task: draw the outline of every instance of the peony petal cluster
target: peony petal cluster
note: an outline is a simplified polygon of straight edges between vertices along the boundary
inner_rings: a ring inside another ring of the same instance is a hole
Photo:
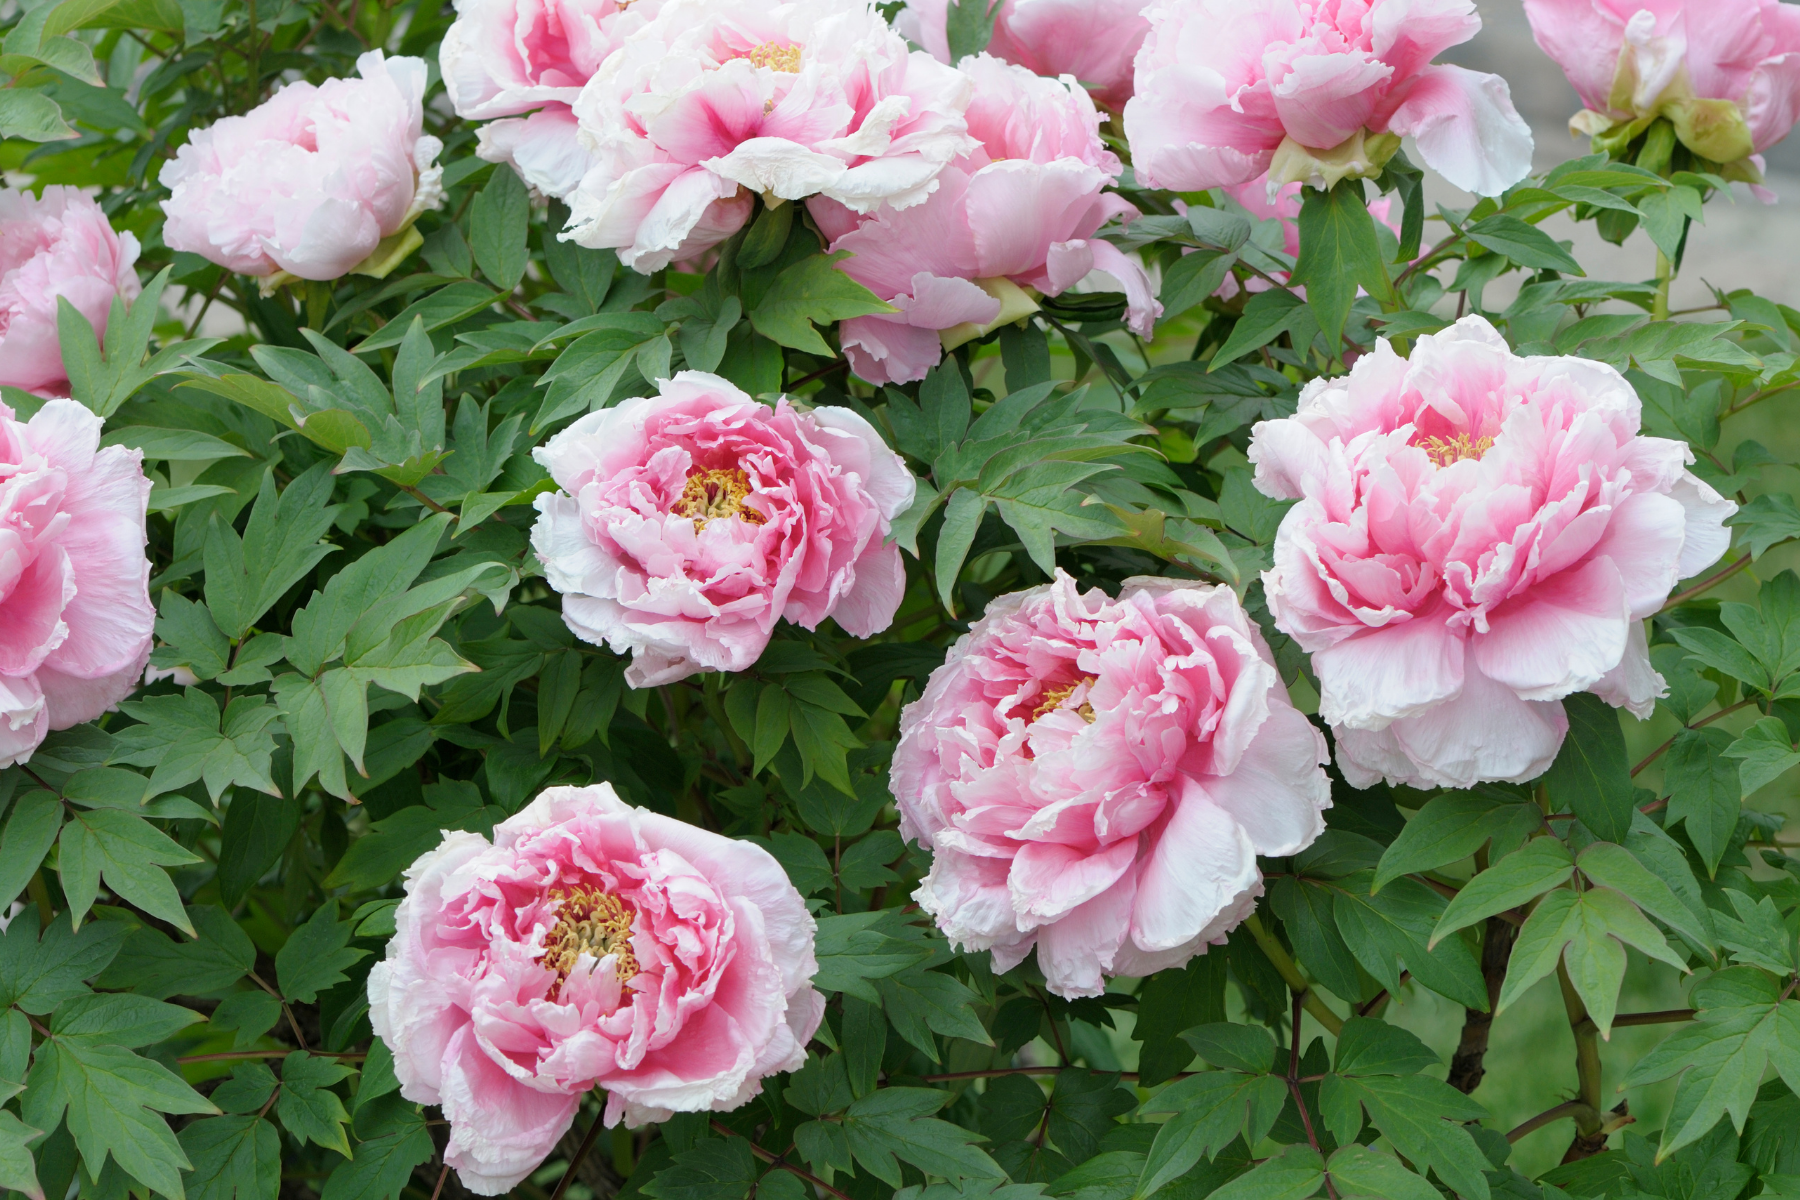
[[[583,1094],[597,1086],[607,1091],[606,1124],[636,1126],[683,1112],[729,1111],[759,1094],[764,1077],[799,1068],[824,1011],[823,997],[813,989],[815,923],[777,861],[762,848],[623,803],[605,784],[549,788],[521,812],[495,827],[492,839],[454,830],[406,870],[395,935],[368,979],[371,1024],[390,1050],[403,1097],[440,1106],[451,1128],[443,1159],[476,1195],[504,1194],[543,1162],[572,1123]]]
[[[116,234],[97,202],[74,186],[48,186],[40,196],[13,188],[0,188],[0,384],[44,395],[67,394],[67,374],[62,359],[57,323],[58,297],[66,298],[103,337],[114,297],[130,302],[141,292],[134,268],[140,245],[131,233]]]
[[[560,198],[574,190],[593,161],[580,140],[572,105],[605,59],[633,32],[645,25],[661,3],[657,0],[458,0],[456,19],[444,36],[438,59],[446,89],[457,116],[486,122],[478,131],[477,155],[486,161],[511,164],[526,182],[546,195]]]
[[[412,57],[387,58],[377,49],[358,58],[359,78],[337,78],[316,86],[304,81],[287,84],[249,114],[225,118],[195,134],[162,169],[159,180],[172,194],[161,204],[166,215],[163,237],[170,248],[195,253],[232,271],[278,283],[286,279],[331,280],[357,269],[384,274],[378,260],[401,252],[402,241],[383,246],[384,239],[417,238],[412,222],[442,201],[439,139],[422,133],[427,63]]]
[[[1097,102],[1113,110],[1121,109],[1132,93],[1134,59],[1150,27],[1144,15],[1149,0],[999,0],[993,9],[994,27],[985,52],[1044,76],[1072,76],[1090,89]],[[897,29],[945,63],[953,62],[947,34],[948,0],[909,0],[896,18]]]
[[[572,214],[565,237],[587,247],[615,249],[623,262],[644,273],[696,257],[742,228],[757,194],[775,202],[825,195],[864,213],[885,201],[897,207],[921,202],[933,189],[939,171],[970,146],[962,113],[968,102],[966,79],[921,51],[912,51],[867,0],[669,0],[600,66],[573,107],[594,164],[567,198]]]
[[[1501,77],[1430,62],[1438,53],[1472,38],[1482,26],[1473,0],[1161,0],[1149,10],[1151,30],[1135,60],[1135,94],[1123,113],[1138,180],[1146,186],[1186,191],[1228,186],[1269,175],[1273,183],[1303,182],[1319,187],[1378,173],[1406,136],[1414,137],[1425,163],[1458,187],[1482,195],[1497,195],[1529,173],[1533,140]]]
[[[1156,578],[1127,579],[1117,600],[1097,589],[1083,592],[1060,570],[1051,584],[997,598],[932,675],[921,698],[904,709],[890,777],[906,836],[933,851],[932,868],[914,896],[954,944],[993,952],[996,971],[1009,970],[1033,950],[1050,990],[1064,997],[1099,995],[1107,975],[1139,976],[1186,962],[1222,939],[1251,912],[1263,886],[1255,856],[1294,854],[1318,838],[1330,803],[1324,737],[1292,705],[1260,634],[1229,588]]]
[[[864,217],[828,198],[809,201],[809,210],[834,251],[852,252],[839,268],[900,311],[842,321],[839,337],[855,373],[870,383],[920,380],[949,348],[1037,310],[1025,288],[1054,297],[1099,271],[1128,296],[1128,323],[1147,337],[1161,311],[1143,267],[1094,233],[1110,220],[1136,218],[1138,210],[1108,188],[1123,168],[1097,135],[1101,117],[1090,98],[1071,76],[1052,80],[984,54],[965,59],[959,70],[973,84],[966,122],[978,145],[938,175],[937,190],[923,203],[899,209],[887,205]]]
[[[885,542],[893,519],[912,505],[916,482],[870,423],[848,408],[825,406],[803,411],[783,397],[773,406],[761,404],[721,377],[687,370],[662,383],[659,392],[583,417],[533,453],[562,490],[539,496],[532,543],[550,585],[563,595],[563,619],[578,637],[634,656],[625,678],[634,687],[658,686],[705,671],[743,671],[758,659],[780,618],[814,629],[829,616],[853,637],[868,637],[890,625],[906,587],[899,547]]]
[[[142,452],[124,447],[100,447],[102,419],[74,400],[51,399],[26,423],[0,403],[0,768],[27,762],[48,733],[93,720],[133,692],[150,655],[155,614],[148,593],[146,514],[150,485],[141,468]]]
[[[1800,116],[1800,5],[1768,0],[1525,0],[1525,8],[1537,44],[1560,65],[1586,107],[1571,120],[1571,131],[1627,142],[1658,116],[1670,119],[1680,140],[1696,154],[1719,165],[1740,165],[1738,176],[1760,182],[1761,162],[1751,159],[1785,137]]]
[[[1483,781],[1529,782],[1551,766],[1568,728],[1562,698],[1584,690],[1646,718],[1665,685],[1650,664],[1642,621],[1659,610],[1677,581],[1701,571],[1729,546],[1723,521],[1736,507],[1685,468],[1694,458],[1684,442],[1640,435],[1641,400],[1612,367],[1577,357],[1517,357],[1485,319],[1470,315],[1440,334],[1418,338],[1410,359],[1401,359],[1384,339],[1343,378],[1314,380],[1302,393],[1296,416],[1257,424],[1249,451],[1257,485],[1267,496],[1298,501],[1282,520],[1264,585],[1275,624],[1310,653],[1320,689],[1320,715],[1334,728],[1339,766],[1352,785],[1365,788],[1379,778],[1420,787],[1468,787]]]

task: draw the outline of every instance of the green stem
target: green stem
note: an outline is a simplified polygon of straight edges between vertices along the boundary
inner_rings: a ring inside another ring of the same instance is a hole
[[[1674,275],[1673,265],[1668,257],[1658,248],[1656,256],[1656,278],[1657,282],[1652,311],[1652,320],[1663,321],[1669,319],[1669,298],[1670,288]]]
[[[1253,913],[1245,920],[1245,926],[1267,958],[1289,987],[1300,999],[1305,1010],[1313,1016],[1318,1023],[1334,1036],[1341,1032],[1344,1022],[1326,1003],[1279,941],[1264,927],[1257,915]]]
[[[1569,976],[1566,965],[1559,960],[1557,975],[1571,1030],[1575,1040],[1578,1089],[1575,1105],[1568,1114],[1574,1118],[1578,1130],[1577,1144],[1598,1134],[1602,1126],[1601,1104],[1602,1068],[1598,1045],[1599,1034]]]

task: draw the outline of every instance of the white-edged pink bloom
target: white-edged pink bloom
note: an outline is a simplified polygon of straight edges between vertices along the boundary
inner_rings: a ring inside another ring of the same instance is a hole
[[[510,163],[528,184],[558,199],[574,189],[593,161],[580,141],[572,107],[589,78],[630,33],[646,24],[661,0],[457,0],[457,17],[443,38],[439,59],[446,90],[458,116],[488,122],[479,129],[477,153],[484,161]]]
[[[1646,718],[1665,685],[1650,664],[1642,621],[1659,610],[1676,583],[1712,563],[1730,543],[1722,522],[1736,507],[1685,468],[1694,458],[1683,442],[1640,435],[1640,399],[1613,367],[1578,357],[1517,357],[1485,319],[1470,315],[1442,333],[1418,338],[1410,359],[1401,359],[1384,339],[1344,377],[1314,380],[1302,393],[1296,416],[1257,424],[1249,451],[1260,490],[1273,497],[1299,500],[1282,520],[1264,585],[1275,624],[1308,651],[1321,689],[1320,715],[1334,727],[1340,768],[1355,787],[1381,778],[1422,787],[1533,780],[1551,765],[1568,727],[1561,698],[1584,690]]]
[[[622,261],[645,273],[701,254],[743,226],[756,193],[780,202],[824,194],[864,213],[885,201],[898,207],[920,202],[933,190],[939,170],[970,147],[963,116],[969,92],[965,78],[922,52],[911,51],[867,0],[669,0],[644,27],[631,35],[588,82],[574,108],[595,163],[568,199],[572,213],[566,237],[586,247],[616,249]]]
[[[1047,77],[1072,76],[1091,89],[1097,102],[1117,111],[1132,95],[1133,61],[1150,27],[1144,15],[1149,0],[999,0],[987,53]],[[943,62],[952,62],[947,33],[948,0],[910,0],[896,18],[896,28]]]
[[[562,490],[539,496],[532,542],[550,585],[563,595],[563,619],[580,638],[634,656],[625,678],[634,687],[657,686],[704,671],[743,671],[758,659],[780,618],[814,629],[829,616],[852,636],[866,638],[890,625],[905,589],[899,547],[885,542],[892,521],[913,502],[915,482],[900,459],[862,417],[847,408],[824,406],[802,411],[783,398],[772,407],[758,402],[721,377],[688,370],[661,384],[659,393],[588,414],[533,453]]]
[[[419,214],[442,203],[441,167],[434,164],[442,143],[421,131],[428,65],[417,57],[389,57],[374,49],[358,58],[359,78],[334,78],[319,86],[303,81],[287,84],[249,114],[225,118],[195,133],[161,169],[160,180],[172,193],[161,205],[167,217],[162,237],[170,248],[195,253],[234,272],[266,278],[282,273],[301,279],[331,280],[360,267],[385,239],[408,231]]]
[[[1034,949],[1050,990],[1065,997],[1099,995],[1107,975],[1141,976],[1186,962],[1223,937],[1252,911],[1263,884],[1255,857],[1295,854],[1319,836],[1330,801],[1324,738],[1291,704],[1265,642],[1229,588],[1158,578],[1127,579],[1117,600],[1096,589],[1084,593],[1060,570],[1051,584],[997,598],[932,675],[921,698],[904,709],[890,778],[906,837],[933,851],[932,868],[914,896],[956,946],[993,952],[995,970],[1009,970]]]
[[[1136,59],[1135,93],[1123,116],[1138,179],[1148,186],[1187,191],[1240,184],[1268,173],[1276,184],[1297,181],[1323,187],[1345,178],[1377,173],[1407,135],[1415,137],[1424,162],[1461,189],[1495,196],[1528,174],[1533,141],[1501,77],[1430,62],[1439,52],[1473,38],[1481,24],[1472,0],[1162,0],[1149,10],[1151,31]]]
[[[117,446],[100,449],[102,419],[74,400],[51,399],[27,423],[16,420],[13,410],[0,403],[0,768],[27,762],[48,733],[93,720],[131,694],[143,674],[151,651],[155,612],[149,600],[146,513],[150,485],[141,468],[142,451]]]
[[[813,987],[815,922],[775,858],[762,849],[620,801],[608,783],[552,788],[494,829],[492,839],[455,830],[405,871],[406,894],[395,913],[397,931],[368,980],[371,1024],[390,1049],[403,1097],[441,1106],[451,1128],[444,1158],[468,1189],[483,1196],[505,1193],[543,1162],[572,1122],[583,1094],[596,1086],[607,1091],[606,1122],[634,1127],[682,1112],[730,1111],[758,1094],[764,1077],[801,1066],[825,1006]]]
[[[134,268],[139,252],[138,240],[130,233],[116,234],[97,202],[73,186],[48,186],[40,197],[26,191],[0,187],[0,384],[40,394],[67,394],[67,373],[63,364],[57,323],[58,297],[66,298],[88,320],[103,337],[114,297],[130,302],[142,290]]]
[[[1036,309],[1022,286],[1053,297],[1101,270],[1127,294],[1130,327],[1147,337],[1161,311],[1143,267],[1094,233],[1112,218],[1135,219],[1138,210],[1107,188],[1117,179],[1122,165],[1098,137],[1099,114],[1087,93],[1071,78],[1050,79],[984,54],[966,58],[959,69],[974,85],[966,121],[979,146],[940,173],[937,190],[924,203],[898,210],[886,206],[863,218],[831,200],[813,200],[808,206],[833,251],[852,251],[839,268],[901,311],[842,321],[839,337],[856,375],[873,383],[919,380],[940,360],[945,342],[956,345],[1001,320],[1016,320]]]
[[[1667,116],[1682,141],[1704,158],[1727,165],[1760,153],[1784,138],[1800,116],[1800,5],[1764,0],[1525,0],[1525,9],[1538,45],[1561,66],[1587,108],[1571,120],[1572,131],[1601,136],[1616,126]]]

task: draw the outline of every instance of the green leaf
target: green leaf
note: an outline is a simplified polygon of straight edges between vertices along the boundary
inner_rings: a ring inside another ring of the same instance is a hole
[[[155,768],[148,781],[142,781],[144,799],[179,789],[198,780],[204,781],[215,804],[227,787],[248,787],[273,795],[279,793],[270,773],[276,743],[270,727],[279,713],[260,696],[238,696],[221,713],[213,696],[192,687],[180,695],[154,696],[121,704],[122,711],[142,723],[119,731],[112,761]]]
[[[282,1063],[281,1088],[275,1110],[283,1125],[296,1140],[309,1141],[337,1151],[348,1159],[352,1155],[343,1125],[350,1119],[339,1097],[328,1089],[354,1073],[334,1060],[319,1058],[300,1050],[286,1056]]]
[[[0,1110],[0,1188],[19,1192],[35,1200],[45,1200],[44,1192],[39,1185],[35,1162],[28,1148],[30,1144],[43,1136],[43,1132],[25,1125],[12,1112]]]
[[[1441,1065],[1441,1059],[1411,1032],[1383,1021],[1358,1016],[1347,1020],[1340,1034],[1335,1057],[1335,1071],[1345,1076],[1410,1075]]]
[[[743,1200],[756,1178],[757,1170],[750,1142],[742,1137],[712,1138],[708,1137],[675,1154],[672,1164],[658,1173],[653,1182],[641,1190],[658,1200]]]
[[[1800,510],[1792,496],[1780,493],[1769,493],[1752,498],[1725,521],[1726,525],[1743,530],[1753,559],[1759,559],[1772,546],[1800,537]]]
[[[954,612],[954,592],[955,584],[988,506],[987,498],[968,488],[960,488],[950,494],[944,522],[938,534],[935,567],[940,598],[947,609]]]
[[[348,968],[368,955],[367,951],[348,946],[354,930],[350,923],[337,921],[334,901],[321,906],[307,922],[294,930],[275,957],[278,986],[286,999],[310,1003],[316,1000],[317,994],[345,980]]]
[[[130,993],[91,993],[72,998],[56,1010],[51,1020],[51,1032],[58,1034],[91,1036],[94,1040],[134,1048],[162,1041],[202,1019],[201,1014],[186,1008]]]
[[[1271,1068],[1276,1047],[1272,1037],[1264,1027],[1230,1022],[1215,1022],[1187,1030],[1181,1036],[1201,1058],[1214,1067],[1256,1074],[1267,1073]]]
[[[0,832],[0,908],[8,908],[30,881],[56,838],[62,819],[62,806],[51,793],[39,790],[25,793],[15,801]]]
[[[1565,964],[1572,984],[1604,1037],[1608,1037],[1626,964],[1624,945],[1630,945],[1685,972],[1686,966],[1651,924],[1624,895],[1604,887],[1594,887],[1580,894],[1565,890],[1552,891],[1537,906],[1518,934],[1496,1010],[1503,1011],[1534,983],[1556,969],[1560,960]]]
[[[1323,1162],[1318,1151],[1304,1145],[1288,1145],[1261,1164],[1212,1193],[1209,1200],[1304,1200],[1315,1195],[1324,1183]],[[1485,1189],[1478,1200],[1488,1200]]]
[[[185,1125],[179,1136],[180,1146],[194,1166],[183,1176],[189,1200],[277,1200],[280,1187],[280,1138],[272,1124],[252,1114],[204,1119]]]
[[[222,824],[218,876],[221,899],[234,906],[275,864],[293,840],[303,814],[301,798],[272,796],[240,789],[227,806]]]
[[[1525,847],[1502,859],[1470,880],[1451,900],[1433,932],[1432,945],[1448,934],[1503,911],[1518,907],[1568,880],[1573,872],[1574,860],[1569,848],[1557,837],[1541,837],[1529,841]]]
[[[1710,872],[1715,874],[1739,821],[1742,791],[1740,764],[1727,754],[1735,739],[1722,729],[1683,729],[1677,734],[1664,762],[1664,785],[1669,794],[1668,822],[1683,822],[1689,838]]]
[[[1424,1075],[1347,1077],[1333,1073],[1320,1084],[1320,1106],[1328,1126],[1340,1143],[1349,1143],[1360,1123],[1357,1106],[1398,1151],[1419,1168],[1432,1170],[1461,1195],[1471,1200],[1488,1200],[1490,1191],[1485,1174],[1490,1165],[1463,1122],[1487,1116],[1485,1108],[1442,1082]]]
[[[1383,853],[1372,884],[1376,891],[1403,875],[1435,869],[1467,858],[1493,838],[1516,846],[1529,831],[1541,824],[1541,813],[1533,803],[1485,791],[1453,791],[1432,798],[1420,809]]]
[[[1351,1144],[1336,1150],[1326,1164],[1339,1200],[1440,1200],[1442,1194],[1425,1179],[1409,1170],[1394,1157],[1361,1145]]]
[[[1135,1091],[1120,1087],[1120,1074],[1065,1067],[1057,1074],[1049,1105],[1047,1131],[1052,1143],[1073,1162],[1081,1162],[1096,1154],[1106,1133],[1116,1126],[1115,1118],[1139,1106]]]
[[[193,933],[177,890],[163,867],[199,862],[201,858],[182,848],[143,818],[114,808],[70,812],[59,836],[59,871],[74,921],[79,922],[93,903],[102,877],[110,890],[133,904],[187,932]]]
[[[1783,1048],[1777,1062],[1791,1064],[1800,1047],[1800,1003],[1789,1001],[1703,1009],[1698,1020],[1679,1028],[1631,1068],[1622,1086],[1636,1086],[1680,1075],[1657,1157],[1659,1162],[1710,1132],[1727,1113],[1741,1132],[1774,1049]]]
[[[1429,940],[1446,904],[1441,897],[1423,885],[1406,878],[1395,879],[1376,896],[1365,893],[1370,875],[1361,871],[1341,881],[1334,907],[1340,931],[1360,965],[1391,991],[1399,989],[1402,964],[1421,984],[1467,1007],[1486,1012],[1488,1005],[1486,987],[1471,949],[1461,938],[1450,938],[1429,949]]]
[[[126,1172],[172,1200],[184,1200],[181,1172],[192,1167],[161,1114],[217,1113],[217,1109],[167,1068],[124,1048],[83,1037],[55,1035],[40,1043],[21,1103],[21,1114],[29,1125],[54,1129],[65,1117],[90,1177],[98,1177],[109,1155]]]
[[[974,1010],[978,1000],[974,992],[954,976],[927,969],[911,969],[881,977],[875,985],[894,1030],[935,1062],[940,1060],[933,1032],[989,1046],[993,1043]]]
[[[66,122],[58,105],[41,91],[14,87],[0,91],[0,138],[18,138],[38,143],[79,137],[78,132]]]
[[[1750,794],[1778,778],[1800,762],[1800,757],[1782,721],[1775,717],[1764,717],[1755,722],[1723,752],[1726,757],[1739,760],[1739,776],[1744,794]]]
[[[1731,951],[1736,961],[1760,967],[1785,977],[1795,970],[1794,936],[1783,923],[1782,915],[1772,899],[1766,896],[1757,902],[1735,889],[1726,889],[1725,893],[1736,913],[1736,917],[1714,914],[1721,945]]]
[[[376,889],[394,881],[407,866],[440,843],[446,830],[473,830],[487,834],[503,811],[483,804],[472,786],[467,791],[438,788],[426,789],[426,803],[407,807],[371,825],[370,830],[352,844],[327,877],[326,887],[347,887],[356,892]]]
[[[354,1159],[338,1166],[325,1181],[320,1200],[396,1200],[416,1167],[434,1157],[436,1150],[423,1120],[415,1110],[405,1111],[397,1123],[399,1127],[357,1143]]]
[[[199,935],[194,941],[174,941],[156,929],[144,925],[131,931],[122,948],[107,956],[111,963],[99,979],[101,986],[129,988],[141,994],[163,999],[174,994],[205,994],[229,988],[255,967],[256,949],[248,936],[231,916],[216,905],[198,905],[187,908],[188,919]],[[125,931],[109,922],[99,927],[113,926],[121,937]]]
[[[875,296],[870,290],[838,269],[835,264],[850,253],[843,250],[834,255],[815,254],[781,271],[758,304],[748,314],[755,330],[778,344],[826,358],[834,357],[833,352],[813,328],[813,322],[830,323],[861,316],[898,311]]]
[[[1269,1075],[1247,1075],[1224,1072],[1205,1072],[1180,1080],[1146,1103],[1144,1113],[1172,1112],[1177,1115],[1159,1127],[1147,1156],[1134,1195],[1142,1200],[1188,1172],[1201,1157],[1212,1158],[1241,1135],[1254,1144],[1268,1134],[1288,1099],[1288,1090],[1283,1080]]]
[[[1622,843],[1629,833],[1635,809],[1635,786],[1632,781],[1618,711],[1595,695],[1584,692],[1564,698],[1563,704],[1569,720],[1569,733],[1543,781],[1554,804],[1569,808],[1601,840]]]
[[[999,0],[954,0],[946,7],[946,33],[950,62],[959,63],[966,57],[980,53],[986,49],[993,35]]]
[[[1141,1042],[1139,1057],[1139,1083],[1145,1087],[1160,1084],[1186,1068],[1193,1060],[1194,1050],[1178,1036],[1182,1031],[1225,1017],[1225,977],[1224,955],[1195,956],[1185,967],[1166,969],[1145,978],[1139,990],[1137,1015],[1131,1036]]]
[[[1339,345],[1347,316],[1361,286],[1377,297],[1391,296],[1392,290],[1383,261],[1374,222],[1367,209],[1361,180],[1343,180],[1327,192],[1306,187],[1299,221],[1299,254],[1290,283],[1307,287],[1307,301],[1333,355],[1342,357]]]
[[[243,538],[215,516],[205,539],[205,595],[210,612],[222,631],[240,640],[283,594],[336,548],[318,541],[336,518],[338,508],[328,505],[334,483],[329,463],[320,463],[297,477],[278,494],[271,474],[265,474]]]
[[[897,1188],[902,1180],[896,1157],[929,1174],[947,1178],[1004,1179],[1004,1172],[985,1152],[973,1145],[981,1135],[932,1116],[952,1098],[949,1092],[935,1088],[886,1087],[855,1102],[847,1109],[842,1123],[855,1158],[871,1174]]]
[[[1209,369],[1215,371],[1242,356],[1271,343],[1284,333],[1294,332],[1298,340],[1299,332],[1316,324],[1305,302],[1289,290],[1275,288],[1255,295],[1249,300],[1226,342],[1213,356]]]
[[[1655,872],[1627,848],[1608,843],[1593,843],[1583,849],[1577,860],[1577,866],[1591,882],[1623,894],[1646,912],[1668,924],[1700,945],[1708,945],[1711,936],[1692,911],[1657,871],[1668,871],[1667,867],[1658,862]]]
[[[1478,221],[1464,231],[1473,242],[1522,266],[1533,269],[1550,269],[1577,276],[1586,275],[1579,263],[1561,246],[1540,229],[1511,215],[1496,214]]]
[[[513,291],[523,276],[528,256],[527,242],[530,202],[526,189],[517,172],[502,168],[493,172],[488,183],[475,198],[470,208],[470,249],[479,268],[504,294]]]

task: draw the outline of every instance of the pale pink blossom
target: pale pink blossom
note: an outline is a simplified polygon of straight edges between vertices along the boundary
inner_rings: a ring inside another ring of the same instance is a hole
[[[1289,701],[1265,642],[1229,588],[1157,578],[1128,579],[1116,601],[1098,589],[1084,593],[1060,570],[1051,584],[997,598],[932,675],[921,698],[904,709],[890,777],[905,835],[933,852],[932,868],[914,896],[956,946],[993,952],[995,970],[1009,970],[1033,950],[1051,991],[1066,997],[1099,995],[1107,975],[1138,976],[1181,964],[1217,943],[1252,911],[1263,884],[1255,857],[1295,854],[1319,836],[1330,801],[1324,738]]]
[[[1800,5],[1764,0],[1524,0],[1536,43],[1560,65],[1587,107],[1570,122],[1573,131],[1598,135],[1661,116],[1671,120],[1680,139],[1702,157],[1723,164],[1741,162],[1782,140],[1800,116]],[[1748,177],[1760,178],[1761,162]]]
[[[151,648],[155,613],[148,596],[150,565],[146,555],[146,510],[150,486],[141,468],[142,452],[124,447],[99,448],[102,420],[75,400],[51,399],[26,423],[0,403],[0,768],[27,762],[48,733],[95,719],[132,693],[144,671]]]
[[[966,58],[959,69],[974,85],[966,122],[979,145],[939,174],[937,190],[924,203],[897,210],[886,206],[863,218],[828,198],[808,203],[832,250],[853,252],[839,268],[900,311],[842,321],[839,337],[856,375],[873,383],[919,380],[940,360],[945,344],[958,345],[997,323],[1024,318],[1037,307],[1022,287],[1053,297],[1100,271],[1128,295],[1128,320],[1135,332],[1148,337],[1160,310],[1143,267],[1094,233],[1110,220],[1136,218],[1137,209],[1107,190],[1123,169],[1098,136],[1099,115],[1087,93],[1071,78],[1048,79],[985,54]]]
[[[477,154],[486,161],[510,163],[527,182],[545,194],[560,198],[575,188],[593,161],[580,142],[572,107],[589,78],[630,33],[645,25],[660,5],[659,0],[457,0],[457,18],[445,34],[438,57],[446,90],[458,116],[488,122],[479,128]]]
[[[969,88],[963,77],[923,52],[911,51],[867,0],[668,0],[647,24],[629,37],[589,81],[574,107],[593,165],[568,198],[572,213],[566,237],[584,246],[616,249],[623,262],[645,273],[702,254],[742,226],[758,193],[774,202],[826,195],[864,213],[885,201],[897,207],[921,202],[933,189],[939,171],[970,146],[963,119]]]
[[[1529,129],[1515,111],[1504,79],[1430,61],[1440,52],[1474,37],[1481,24],[1472,0],[1160,0],[1149,11],[1151,30],[1136,58],[1135,94],[1123,114],[1138,180],[1151,187],[1194,191],[1246,182],[1268,173],[1276,184],[1299,181],[1323,187],[1345,178],[1376,174],[1408,135],[1415,137],[1424,162],[1457,186],[1482,195],[1497,195],[1529,173],[1532,144]]]
[[[1383,340],[1344,377],[1316,380],[1303,391],[1296,416],[1257,424],[1249,451],[1258,487],[1272,497],[1299,500],[1282,520],[1264,585],[1275,624],[1310,653],[1320,688],[1320,715],[1334,727],[1340,768],[1352,785],[1367,786],[1378,777],[1422,787],[1529,781],[1550,767],[1568,727],[1561,699],[1583,690],[1647,718],[1664,686],[1649,661],[1642,621],[1659,610],[1676,583],[1714,562],[1730,542],[1722,522],[1736,507],[1685,468],[1694,456],[1681,441],[1639,435],[1641,402],[1629,383],[1611,366],[1576,357],[1517,357],[1484,318],[1471,315],[1440,334],[1420,337],[1405,361]]]
[[[451,1127],[444,1158],[468,1189],[483,1196],[505,1193],[541,1164],[570,1126],[583,1094],[598,1086],[608,1093],[604,1121],[634,1127],[682,1112],[730,1111],[760,1093],[764,1077],[800,1067],[823,1012],[823,998],[813,988],[815,923],[776,860],[763,849],[625,803],[603,782],[589,787],[553,787],[494,829],[492,842],[476,833],[453,831],[405,871],[406,894],[395,913],[397,931],[368,980],[371,1024],[390,1049],[404,1098],[441,1107]]]
[[[1000,0],[994,10],[994,28],[985,52],[1044,76],[1072,76],[1091,89],[1097,102],[1115,110],[1121,108],[1132,94],[1133,60],[1149,28],[1144,12],[1149,0]],[[909,0],[896,19],[897,29],[942,61],[952,62],[947,33],[948,0]]]
[[[721,377],[688,370],[661,384],[659,393],[586,415],[533,453],[562,490],[539,496],[532,542],[549,584],[563,595],[563,619],[579,637],[634,656],[625,678],[634,687],[661,685],[704,671],[743,671],[758,659],[780,618],[813,629],[830,616],[850,635],[866,638],[890,625],[906,585],[899,549],[886,541],[892,520],[912,505],[915,483],[900,459],[862,417],[847,408],[824,406],[804,411],[782,398],[773,407],[759,403]]]
[[[132,233],[116,234],[98,203],[75,187],[50,185],[39,197],[25,191],[0,187],[0,384],[42,394],[68,395],[57,324],[58,297],[66,298],[103,337],[114,297],[131,302],[141,291],[134,267],[140,247]]]
[[[319,86],[303,81],[287,84],[249,114],[225,118],[195,133],[162,170],[159,179],[172,193],[161,205],[166,215],[163,239],[171,249],[193,252],[230,270],[252,276],[331,280],[362,266],[385,239],[408,232],[419,214],[442,203],[441,167],[434,165],[442,143],[422,131],[427,63],[412,57],[387,58],[377,49],[358,58],[359,78],[334,78]]]

